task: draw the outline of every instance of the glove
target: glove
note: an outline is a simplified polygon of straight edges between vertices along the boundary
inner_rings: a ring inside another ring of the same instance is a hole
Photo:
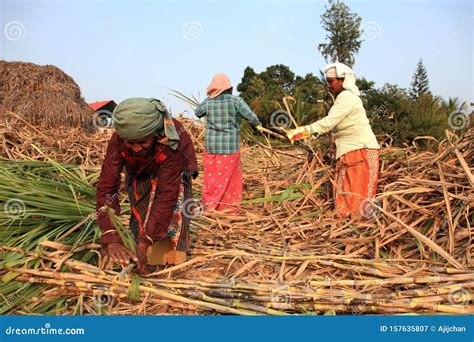
[[[311,131],[309,126],[301,126],[297,128],[289,131],[288,133],[287,131],[287,136],[291,142],[292,144],[297,140],[309,138],[311,135]]]

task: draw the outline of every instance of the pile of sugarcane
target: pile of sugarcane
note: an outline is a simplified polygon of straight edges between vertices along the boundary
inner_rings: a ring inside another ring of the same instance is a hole
[[[384,148],[381,152],[381,171],[378,197],[363,208],[364,221],[338,219],[332,211],[332,167],[319,155],[308,156],[307,152],[296,148],[276,149],[270,143],[243,147],[244,201],[241,214],[232,216],[216,212],[204,213],[192,221],[192,246],[189,260],[180,265],[155,270],[148,276],[133,275],[133,270],[113,265],[100,252],[99,233],[95,220],[95,183],[99,170],[95,161],[85,167],[60,164],[50,159],[68,155],[29,145],[34,161],[0,161],[0,200],[4,210],[0,212],[0,239],[3,256],[0,273],[3,283],[0,292],[6,303],[0,308],[3,314],[205,314],[214,313],[245,314],[276,314],[453,313],[457,314],[474,313],[473,230],[474,178],[471,171],[474,160],[474,130],[460,137],[450,134],[431,151],[419,151],[416,146],[404,148]],[[202,146],[202,128],[189,121],[198,152]],[[198,199],[201,186],[200,176],[193,185]]]
[[[43,243],[40,253],[33,253],[10,247],[3,247],[3,251],[12,252],[40,262],[43,266],[38,269],[27,267],[6,267],[7,271],[19,274],[16,281],[51,286],[39,296],[32,298],[30,303],[22,304],[23,310],[16,313],[30,313],[29,309],[47,305],[61,297],[65,304],[60,312],[64,314],[96,314],[104,311],[110,314],[161,314],[169,312],[169,308],[202,312],[208,311],[226,314],[252,315],[259,314],[279,315],[290,314],[350,314],[373,313],[385,314],[423,312],[435,313],[474,314],[474,273],[445,267],[432,267],[415,271],[407,266],[334,255],[319,256],[308,256],[304,259],[327,269],[339,269],[351,273],[352,277],[332,279],[325,277],[315,277],[311,280],[295,280],[291,281],[269,280],[250,281],[241,279],[235,274],[229,278],[219,280],[202,278],[197,280],[160,277],[156,274],[141,278],[130,274],[111,271],[76,260],[69,259],[72,249],[67,245]],[[297,257],[274,258],[259,256],[263,261],[280,263],[302,260]],[[253,256],[248,253],[235,251],[235,257]]]

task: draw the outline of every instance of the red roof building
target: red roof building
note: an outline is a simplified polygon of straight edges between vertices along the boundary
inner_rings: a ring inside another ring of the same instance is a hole
[[[107,101],[102,101],[88,104],[91,109],[95,111],[104,110],[112,112],[113,110],[117,105],[113,100],[105,100]]]

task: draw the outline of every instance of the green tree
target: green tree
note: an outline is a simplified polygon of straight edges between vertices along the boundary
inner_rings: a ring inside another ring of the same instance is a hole
[[[370,81],[369,81],[364,77],[360,78],[359,77],[356,81],[356,85],[360,91],[362,96],[364,96],[368,93],[374,89],[375,83],[376,82]]]
[[[427,93],[422,94],[417,98],[413,100],[408,91],[395,85],[387,84],[380,89],[373,89],[368,92],[366,96],[367,102],[366,108],[368,117],[375,134],[379,136],[379,140],[391,140],[395,146],[401,146],[404,144],[411,144],[414,139],[419,136],[431,136],[441,140],[444,136],[444,131],[448,126],[448,116],[451,110],[449,106],[440,99]]]
[[[319,110],[323,104],[317,101],[322,99],[322,92],[326,85],[317,77],[309,72],[304,77],[295,75],[287,65],[278,64],[278,65],[269,66],[266,70],[260,73],[256,73],[250,66],[245,69],[241,82],[237,87],[241,97],[246,101],[265,125],[271,125],[271,115],[276,111],[285,109],[282,102],[283,96],[292,96],[297,101],[289,101],[290,110],[300,124],[310,123],[323,116],[327,111]]]
[[[307,73],[304,77],[296,76],[294,84],[294,91],[295,95],[298,92],[305,102],[309,103],[314,104],[318,103],[318,99],[321,99],[320,91],[325,87],[325,83],[324,83],[317,77],[311,73]]]
[[[321,23],[323,27],[328,33],[326,37],[327,41],[318,45],[318,49],[326,60],[332,62],[340,62],[352,67],[355,61],[354,55],[358,53],[362,42],[360,38],[362,33],[360,29],[361,17],[355,13],[352,13],[349,7],[339,0],[328,0],[329,7],[325,5],[326,11],[321,16]]]
[[[252,80],[257,74],[255,73],[254,69],[249,66],[245,68],[241,83],[239,83],[237,87],[237,91],[240,92],[240,96],[247,102],[249,102],[251,98],[255,97],[256,94],[251,94],[249,91],[249,87]]]
[[[274,65],[267,68],[265,72],[261,73],[260,76],[266,83],[270,85],[274,88],[282,91],[288,94],[293,90],[295,78],[295,74],[290,70],[288,66],[280,64]]]
[[[394,141],[399,144],[398,135],[398,124],[401,118],[402,112],[402,107],[406,100],[409,100],[409,96],[405,89],[401,88],[396,85],[390,84],[385,84],[382,88],[378,89],[372,87],[372,88],[366,91],[364,105],[372,128],[375,134],[380,136],[378,140],[384,140],[389,137],[389,141]]]
[[[457,111],[462,111],[464,107],[465,108],[469,106],[470,105],[466,102],[460,103],[459,98],[455,97],[449,97],[447,101],[445,100],[440,99],[441,102],[442,100],[442,104],[446,109],[449,113]]]
[[[429,88],[429,84],[428,75],[425,67],[424,66],[421,57],[419,61],[418,61],[416,70],[412,77],[411,87],[410,91],[410,95],[413,99],[417,99],[421,94],[430,94]]]
[[[422,93],[417,99],[413,100],[412,99],[406,100],[402,103],[402,114],[397,126],[397,139],[399,144],[404,143],[411,143],[413,139],[419,136],[431,136],[439,140],[444,138],[444,132],[448,127],[448,114],[447,110],[438,99],[427,93]]]

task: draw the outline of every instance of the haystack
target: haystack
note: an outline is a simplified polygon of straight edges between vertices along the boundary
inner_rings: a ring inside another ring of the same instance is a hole
[[[72,78],[57,67],[50,65],[41,66],[32,63],[16,62],[9,62],[0,60],[0,118],[3,122],[13,116],[18,116],[31,124],[46,127],[82,127],[89,131],[93,131],[93,112],[81,96],[80,88]]]

